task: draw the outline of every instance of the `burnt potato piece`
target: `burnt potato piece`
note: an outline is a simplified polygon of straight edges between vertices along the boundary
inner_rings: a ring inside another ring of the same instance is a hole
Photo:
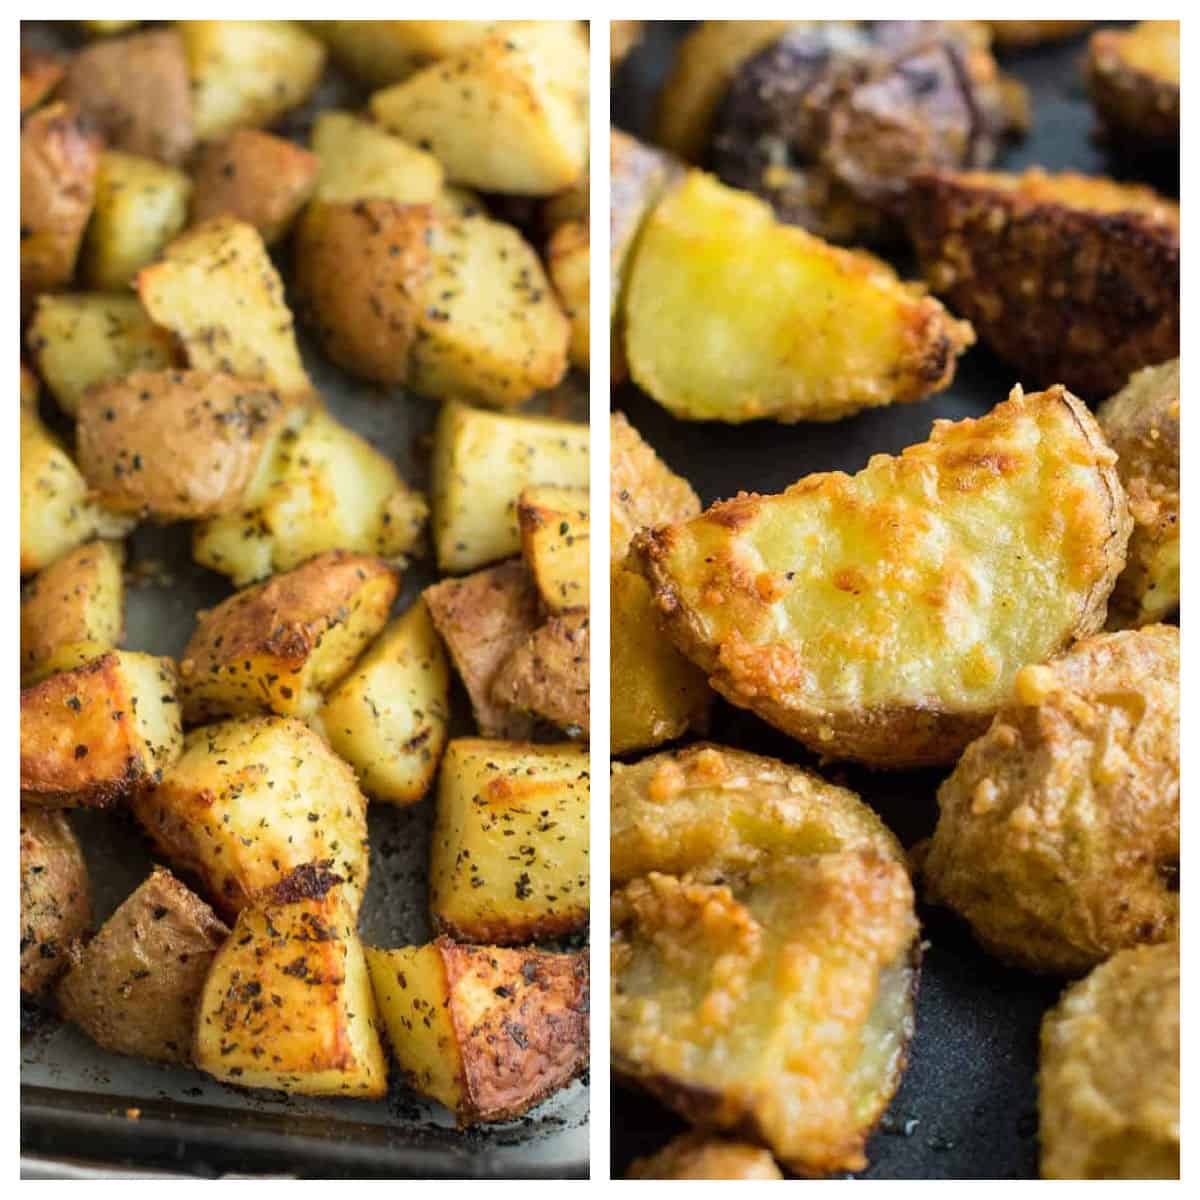
[[[1133,371],[1178,356],[1180,333],[1179,207],[1147,188],[1067,173],[1051,176],[1034,168],[1022,175],[940,172],[915,178],[907,221],[926,279],[956,313],[969,319],[983,342],[1014,367],[1029,386],[1044,387],[1060,383],[1091,400],[1117,392]]]
[[[699,1132],[693,1132],[678,1136],[656,1153],[636,1160],[629,1169],[625,1178],[674,1180],[693,1179],[720,1180],[781,1180],[783,1176],[770,1153],[761,1147],[746,1142],[734,1141]]]
[[[1084,980],[1070,987],[1042,1021],[1039,1084],[1041,1174],[1044,1179],[1178,1179],[1180,1175],[1180,955],[1178,943],[1122,950],[1097,968]]]
[[[1169,20],[1142,21],[1133,29],[1099,30],[1090,38],[1086,72],[1089,91],[1102,125],[1119,149],[1137,154],[1178,151],[1180,134],[1180,22]]]
[[[163,868],[156,868],[146,881],[114,912],[87,946],[73,955],[73,963],[56,991],[63,1015],[107,1050],[168,1063],[189,1063],[197,1005],[214,954],[230,932],[207,905]]]
[[[930,900],[950,906],[967,919],[984,947],[1006,961],[1045,973],[1080,974],[1124,947],[1178,937],[1180,816],[1179,755],[1180,721],[1178,628],[1161,625],[1092,637],[1047,664],[1028,666],[1016,675],[1011,699],[997,715],[988,732],[971,744],[939,792],[940,818],[923,869]]]
[[[20,815],[20,989],[23,994],[40,995],[68,965],[68,949],[84,932],[91,920],[89,878],[82,851],[65,814],[33,808],[22,808]]]

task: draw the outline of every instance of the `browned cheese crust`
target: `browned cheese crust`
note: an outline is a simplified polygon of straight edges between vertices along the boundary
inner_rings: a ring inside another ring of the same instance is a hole
[[[1118,148],[1137,154],[1178,150],[1180,134],[1180,24],[1174,20],[1143,21],[1132,30],[1100,30],[1090,38],[1086,71],[1089,92],[1101,122]]]
[[[697,1180],[779,1180],[783,1177],[769,1151],[749,1143],[729,1140],[701,1132],[694,1132],[678,1136],[653,1155],[640,1158],[630,1165],[626,1179]]]
[[[83,853],[65,814],[32,808],[20,810],[20,990],[28,995],[40,994],[67,967],[70,946],[85,930],[91,919],[89,880]]]

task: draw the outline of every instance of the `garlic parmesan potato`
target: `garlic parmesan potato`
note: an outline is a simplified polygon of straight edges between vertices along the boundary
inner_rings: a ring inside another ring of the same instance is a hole
[[[380,1041],[378,1014],[364,955],[355,927],[356,907],[338,875],[312,864],[301,866],[256,898],[240,913],[233,932],[217,952],[200,997],[193,1051],[195,1065],[223,1082],[305,1095],[337,1095],[368,1099],[381,1099],[387,1092],[387,1065]]]
[[[848,758],[891,768],[952,762],[1008,698],[1018,670],[1053,656],[1104,625],[1107,599],[1122,568],[1132,523],[1110,449],[1089,410],[1061,386],[1028,395],[1017,386],[1008,400],[980,419],[936,422],[930,439],[895,456],[877,455],[854,477],[838,472],[811,475],[776,496],[738,495],[690,521],[646,531],[634,542],[638,559],[675,643],[707,672],[713,688],[828,758]]]
[[[86,931],[91,919],[89,876],[81,848],[65,813],[22,807],[20,814],[20,992],[29,995],[41,995],[68,966],[70,946]]]
[[[538,950],[459,945],[444,937],[426,945],[393,950],[367,948],[366,955],[375,994],[392,1051],[413,1089],[440,1102],[456,1114],[460,1126],[516,1118],[586,1070],[589,1051],[589,980],[586,954],[550,954]]]
[[[548,612],[556,614],[589,608],[590,538],[590,502],[587,489],[536,485],[522,491],[517,501],[516,511],[523,556],[535,583],[542,603]]]
[[[768,1150],[750,1143],[724,1139],[701,1132],[693,1132],[678,1136],[656,1153],[639,1159],[632,1163],[626,1175],[627,1179],[702,1180],[782,1180],[783,1176]]]
[[[1102,123],[1119,148],[1142,156],[1149,152],[1178,151],[1180,135],[1181,30],[1179,20],[1152,20],[1139,22],[1133,29],[1102,29],[1093,34],[1089,42],[1086,72],[1089,93]]]

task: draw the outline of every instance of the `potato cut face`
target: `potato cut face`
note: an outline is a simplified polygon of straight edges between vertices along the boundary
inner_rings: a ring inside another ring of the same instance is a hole
[[[58,671],[70,670],[113,649],[123,637],[124,619],[123,543],[97,540],[72,551],[40,573],[23,590],[21,602],[21,686],[28,686]]]
[[[482,39],[500,23],[487,21],[447,20],[314,20],[305,22],[306,26],[328,46],[333,57],[356,77],[371,85],[380,86],[398,82],[429,62],[457,52]]]
[[[21,692],[21,790],[23,803],[47,807],[108,806],[132,791],[155,783],[178,756],[183,742],[175,665],[171,659],[124,651],[113,651],[74,669],[57,674]]]
[[[192,872],[205,883],[204,894],[227,918],[235,915],[262,889],[272,887],[291,871],[307,863],[326,863],[344,879],[347,900],[356,912],[368,877],[366,802],[349,767],[334,755],[319,736],[295,718],[245,717],[192,730],[186,737],[182,754],[158,786],[137,796],[130,807],[161,853],[176,868]]]
[[[569,737],[587,739],[590,727],[589,681],[590,619],[588,611],[577,611],[551,617],[518,646],[500,668],[492,684],[492,696],[499,703],[518,712],[526,712],[559,727]]]
[[[561,301],[565,315],[570,323],[569,357],[572,364],[587,371],[590,361],[590,238],[586,221],[570,221],[558,227],[554,232],[547,247],[547,269]]]
[[[534,484],[587,488],[589,476],[589,431],[586,425],[547,418],[489,413],[455,401],[443,405],[435,433],[432,473],[433,532],[439,569],[457,574],[516,554],[521,547],[516,508],[522,490]]]
[[[450,672],[446,655],[424,601],[418,600],[405,614],[390,624],[370,645],[347,676],[327,696],[318,716],[319,725],[335,751],[354,768],[362,787],[372,798],[403,806],[419,801],[431,788],[448,736]]]
[[[200,723],[224,716],[269,712],[306,718],[316,714],[324,693],[337,683],[385,624],[399,584],[394,572],[381,560],[340,550],[314,557],[300,567],[238,593],[202,615],[180,661],[182,709],[189,723]]]
[[[518,498],[517,513],[523,557],[533,577],[543,604],[550,613],[561,613],[588,608],[590,596],[590,501],[586,489],[537,485],[524,490]]]
[[[513,1119],[572,1080],[586,1066],[588,1051],[588,968],[585,954],[548,954],[537,950],[458,945],[444,937],[430,944],[395,950],[367,949],[367,960],[379,1007],[395,1057],[415,1089],[454,1110],[461,1124]]]
[[[139,273],[136,283],[141,301],[154,322],[174,332],[182,340],[190,365],[198,369],[227,372],[262,381],[284,393],[307,393],[312,390],[296,346],[293,319],[285,301],[283,285],[254,226],[224,215],[194,228],[167,246],[163,260]]]
[[[230,932],[208,906],[164,869],[158,868],[113,914],[76,958],[56,991],[63,1014],[105,1049],[171,1064],[190,1062],[196,1013],[201,991],[215,954]]]
[[[233,933],[218,952],[203,989],[195,1032],[194,1061],[199,1068],[225,1083],[282,1090],[290,1094],[339,1095],[376,1100],[387,1093],[387,1067],[379,1038],[379,1021],[364,954],[355,927],[356,908],[338,876],[311,864],[297,869],[240,913]]]
[[[444,181],[444,170],[434,155],[349,112],[328,109],[318,117],[313,128],[311,146],[320,161],[320,171],[315,198],[326,203],[351,204],[364,200],[380,199],[402,204],[432,204],[440,195]]]
[[[38,370],[60,408],[73,417],[77,414],[81,397],[93,384],[121,378],[138,370],[157,371],[174,365],[175,356],[170,334],[152,323],[136,297],[98,293],[50,294],[39,297],[25,340],[36,361]]]
[[[430,869],[430,909],[436,929],[459,940],[509,945],[559,936],[585,926],[589,909],[588,815],[590,783],[587,749],[567,744],[539,745],[468,738],[451,740],[441,767]]]
[[[890,268],[867,254],[835,248],[795,227],[778,224],[765,203],[693,171],[661,200],[646,220],[629,270],[625,346],[634,380],[677,418],[737,423],[766,417],[785,421],[838,419],[861,409],[919,399],[945,387],[953,378],[956,357],[974,340],[969,326],[952,318],[920,285],[900,282]],[[765,291],[775,299],[763,305]]]
[[[833,473],[809,475],[778,496],[741,495],[690,521],[643,534],[637,541],[640,560],[675,642],[706,671],[714,688],[824,755],[895,766],[952,761],[1007,697],[1019,668],[1043,660],[1102,626],[1108,596],[1124,562],[1131,522],[1110,449],[1084,405],[1060,387],[1027,396],[1019,390],[978,421],[936,422],[932,437],[895,457],[876,455],[857,476]]]

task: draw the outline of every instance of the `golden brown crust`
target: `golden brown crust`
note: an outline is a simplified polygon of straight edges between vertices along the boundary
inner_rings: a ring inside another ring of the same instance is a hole
[[[65,72],[65,66],[53,56],[22,46],[20,52],[20,111],[23,115],[43,102],[55,89]]]
[[[691,1132],[677,1137],[654,1154],[636,1160],[630,1166],[625,1178],[634,1179],[693,1180],[782,1180],[783,1176],[769,1152],[760,1146],[713,1136],[703,1132]]]
[[[1067,39],[1075,36],[1091,25],[1091,21],[1053,20],[991,20],[984,23],[989,27],[995,44],[1002,49],[1019,49]]]
[[[65,814],[24,807],[20,815],[20,988],[23,994],[39,995],[68,966],[68,953],[75,940],[82,935],[92,918],[88,874],[82,851]]]
[[[1123,149],[1140,154],[1178,149],[1180,132],[1180,26],[1178,21],[1143,21],[1133,29],[1096,31],[1090,39],[1086,69],[1087,84],[1097,113],[1111,138]]]
[[[491,685],[491,697],[498,705],[542,718],[557,726],[570,736],[587,738],[590,727],[589,674],[590,619],[587,612],[569,612],[551,618],[514,649],[495,676]]]

